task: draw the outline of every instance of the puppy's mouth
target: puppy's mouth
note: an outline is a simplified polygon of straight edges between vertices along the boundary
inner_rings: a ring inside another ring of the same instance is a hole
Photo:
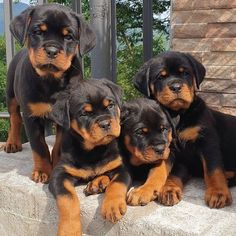
[[[45,78],[49,77],[53,77],[59,79],[63,76],[63,73],[67,71],[70,67],[72,62],[72,60],[75,54],[69,54],[67,55],[64,51],[60,51],[54,58],[49,58],[43,47],[36,50],[33,50],[31,47],[29,50],[29,58],[32,65],[35,69],[37,73],[40,77],[45,77]]]
[[[135,147],[133,153],[132,151],[132,156],[130,162],[131,160],[131,164],[135,165],[148,164],[157,164],[164,160],[168,159],[170,151],[168,147],[166,147],[162,154],[157,154],[153,149],[149,148],[142,152],[136,148]]]
[[[177,111],[183,109],[188,109],[191,104],[193,100],[193,93],[189,92],[191,91],[186,91],[185,93],[179,92],[181,93],[172,93],[172,92],[167,90],[167,93],[166,91],[162,92],[156,94],[156,100],[160,102],[163,105],[175,111]]]
[[[84,148],[87,150],[91,150],[95,147],[109,144],[111,142],[120,135],[120,130],[121,128],[119,123],[119,119],[111,119],[109,123],[104,123],[99,125],[97,122],[93,123],[88,130],[84,129],[79,129],[75,123],[74,125],[75,122],[72,124],[74,129],[75,130],[81,135],[84,140]]]
[[[190,106],[190,102],[185,100],[186,99],[181,98],[177,98],[169,102],[168,107],[171,108],[171,109],[176,111],[182,109],[186,109]]]
[[[47,63],[49,64],[39,65],[36,67],[41,70],[47,72],[45,71],[52,72],[58,72],[62,70],[53,64],[51,63]]]
[[[100,141],[94,142],[95,146],[103,144],[104,145],[108,144],[109,143],[114,139],[117,137],[117,136],[109,134],[107,135],[106,135],[99,140]]]

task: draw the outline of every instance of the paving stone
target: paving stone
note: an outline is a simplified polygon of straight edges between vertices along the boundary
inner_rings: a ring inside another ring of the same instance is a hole
[[[119,235],[126,236],[134,235],[161,236],[192,236],[196,235],[203,236],[232,236],[236,235],[236,188],[232,188],[234,202],[232,206],[221,209],[209,209],[204,202],[204,186],[202,180],[194,179],[186,185],[184,199],[178,205],[171,207],[166,207],[154,202],[142,207],[129,207],[125,216],[120,222],[114,225],[104,220],[100,214],[100,207],[103,194],[93,196],[85,197],[83,193],[84,185],[77,187],[77,191],[81,204],[81,214],[83,230],[84,235],[109,236]],[[30,177],[32,165],[31,153],[29,144],[24,144],[22,152],[11,154],[7,154],[1,150],[0,155],[0,236],[52,236],[56,235],[57,221],[58,219],[55,201],[48,190],[48,186],[31,181]],[[54,137],[52,136],[47,138],[48,145],[52,145]]]

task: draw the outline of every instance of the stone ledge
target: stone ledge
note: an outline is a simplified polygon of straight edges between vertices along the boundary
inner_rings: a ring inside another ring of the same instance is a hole
[[[119,235],[126,236],[135,235],[161,236],[165,235],[172,236],[191,236],[195,235],[208,236],[230,236],[236,235],[236,229],[235,225],[236,219],[236,188],[231,189],[234,201],[232,206],[217,210],[206,207],[204,203],[204,190],[203,181],[194,179],[185,187],[185,195],[183,201],[174,207],[166,207],[153,202],[143,207],[129,207],[125,216],[118,224],[114,225],[102,219],[100,212],[100,205],[103,195],[85,197],[83,193],[84,185],[77,187],[77,191],[81,202],[81,208],[83,231],[85,235]],[[17,236],[28,235],[26,236],[56,235],[57,221],[57,211],[54,199],[49,192],[47,185],[37,184],[31,181],[29,177],[31,173],[32,163],[31,153],[29,144],[24,144],[22,152],[15,154],[6,154],[4,151],[0,152],[0,236]],[[54,137],[50,137],[46,140],[50,146],[53,142]]]

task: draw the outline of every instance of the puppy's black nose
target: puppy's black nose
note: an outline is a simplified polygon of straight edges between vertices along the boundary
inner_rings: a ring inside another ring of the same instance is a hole
[[[58,50],[60,49],[54,46],[47,46],[46,48],[45,46],[45,50],[46,52],[48,57],[52,59],[56,57],[60,50]]]
[[[182,84],[176,82],[172,84],[168,87],[174,92],[177,93],[179,93],[182,87]]]
[[[99,122],[99,127],[105,130],[111,129],[110,128],[110,126],[111,124],[109,120],[104,120]]]
[[[155,145],[154,148],[155,152],[160,155],[163,154],[163,153],[165,149],[165,145],[163,144],[157,144],[159,145]]]

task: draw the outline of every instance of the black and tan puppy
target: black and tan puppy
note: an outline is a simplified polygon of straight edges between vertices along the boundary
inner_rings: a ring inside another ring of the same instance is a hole
[[[177,52],[166,52],[150,60],[141,67],[140,71],[136,74],[134,82],[139,91],[151,98],[154,99],[167,108],[172,116],[180,115],[180,121],[177,127],[178,137],[180,144],[180,151],[176,153],[176,161],[171,173],[163,190],[161,202],[167,205],[172,205],[178,203],[182,197],[183,185],[190,175],[204,176],[206,186],[205,199],[206,204],[212,208],[221,208],[227,205],[230,205],[232,201],[231,194],[228,188],[224,171],[236,171],[236,160],[234,157],[236,153],[236,147],[235,143],[236,137],[236,118],[232,116],[223,114],[210,109],[205,103],[195,92],[203,80],[205,75],[205,70],[204,66],[189,54]]]
[[[92,79],[87,81],[82,81],[78,87],[73,89],[67,95],[60,95],[53,107],[53,109],[49,116],[64,128],[61,151],[61,159],[54,169],[51,176],[49,184],[49,188],[56,199],[59,212],[59,227],[58,231],[59,235],[80,235],[81,233],[79,201],[74,186],[79,181],[91,181],[87,186],[85,190],[85,195],[100,193],[106,189],[104,198],[102,204],[102,213],[103,217],[114,223],[120,219],[126,212],[126,196],[130,183],[130,176],[123,164],[121,156],[119,152],[117,138],[120,134],[120,109],[121,89],[113,83],[104,79]]]
[[[141,180],[146,182],[144,184],[130,191],[129,191],[127,199],[128,204],[133,205],[145,205],[158,197],[165,183],[173,163],[174,157],[170,151],[170,144],[172,140],[172,125],[168,120],[166,115],[158,104],[153,100],[145,98],[141,98],[125,103],[122,109],[122,122],[121,143],[122,145],[121,150],[123,150],[122,156],[124,157],[125,163],[128,167],[132,175],[133,180]]]
[[[81,67],[76,56],[78,52],[82,55],[91,50],[95,44],[95,36],[91,29],[80,16],[63,6],[56,4],[46,4],[28,8],[12,20],[10,25],[10,29],[15,38],[23,45],[28,48],[22,49],[13,59],[9,67],[7,78],[7,104],[10,115],[10,129],[7,142],[5,148],[5,152],[14,152],[21,151],[22,147],[20,135],[22,120],[20,113],[20,109],[22,110],[24,123],[28,138],[30,142],[33,154],[34,164],[32,175],[32,179],[36,182],[47,182],[51,171],[51,164],[49,151],[44,138],[44,117],[51,109],[51,95],[58,91],[65,89],[70,79],[74,75],[79,75],[77,79],[82,79]]]

